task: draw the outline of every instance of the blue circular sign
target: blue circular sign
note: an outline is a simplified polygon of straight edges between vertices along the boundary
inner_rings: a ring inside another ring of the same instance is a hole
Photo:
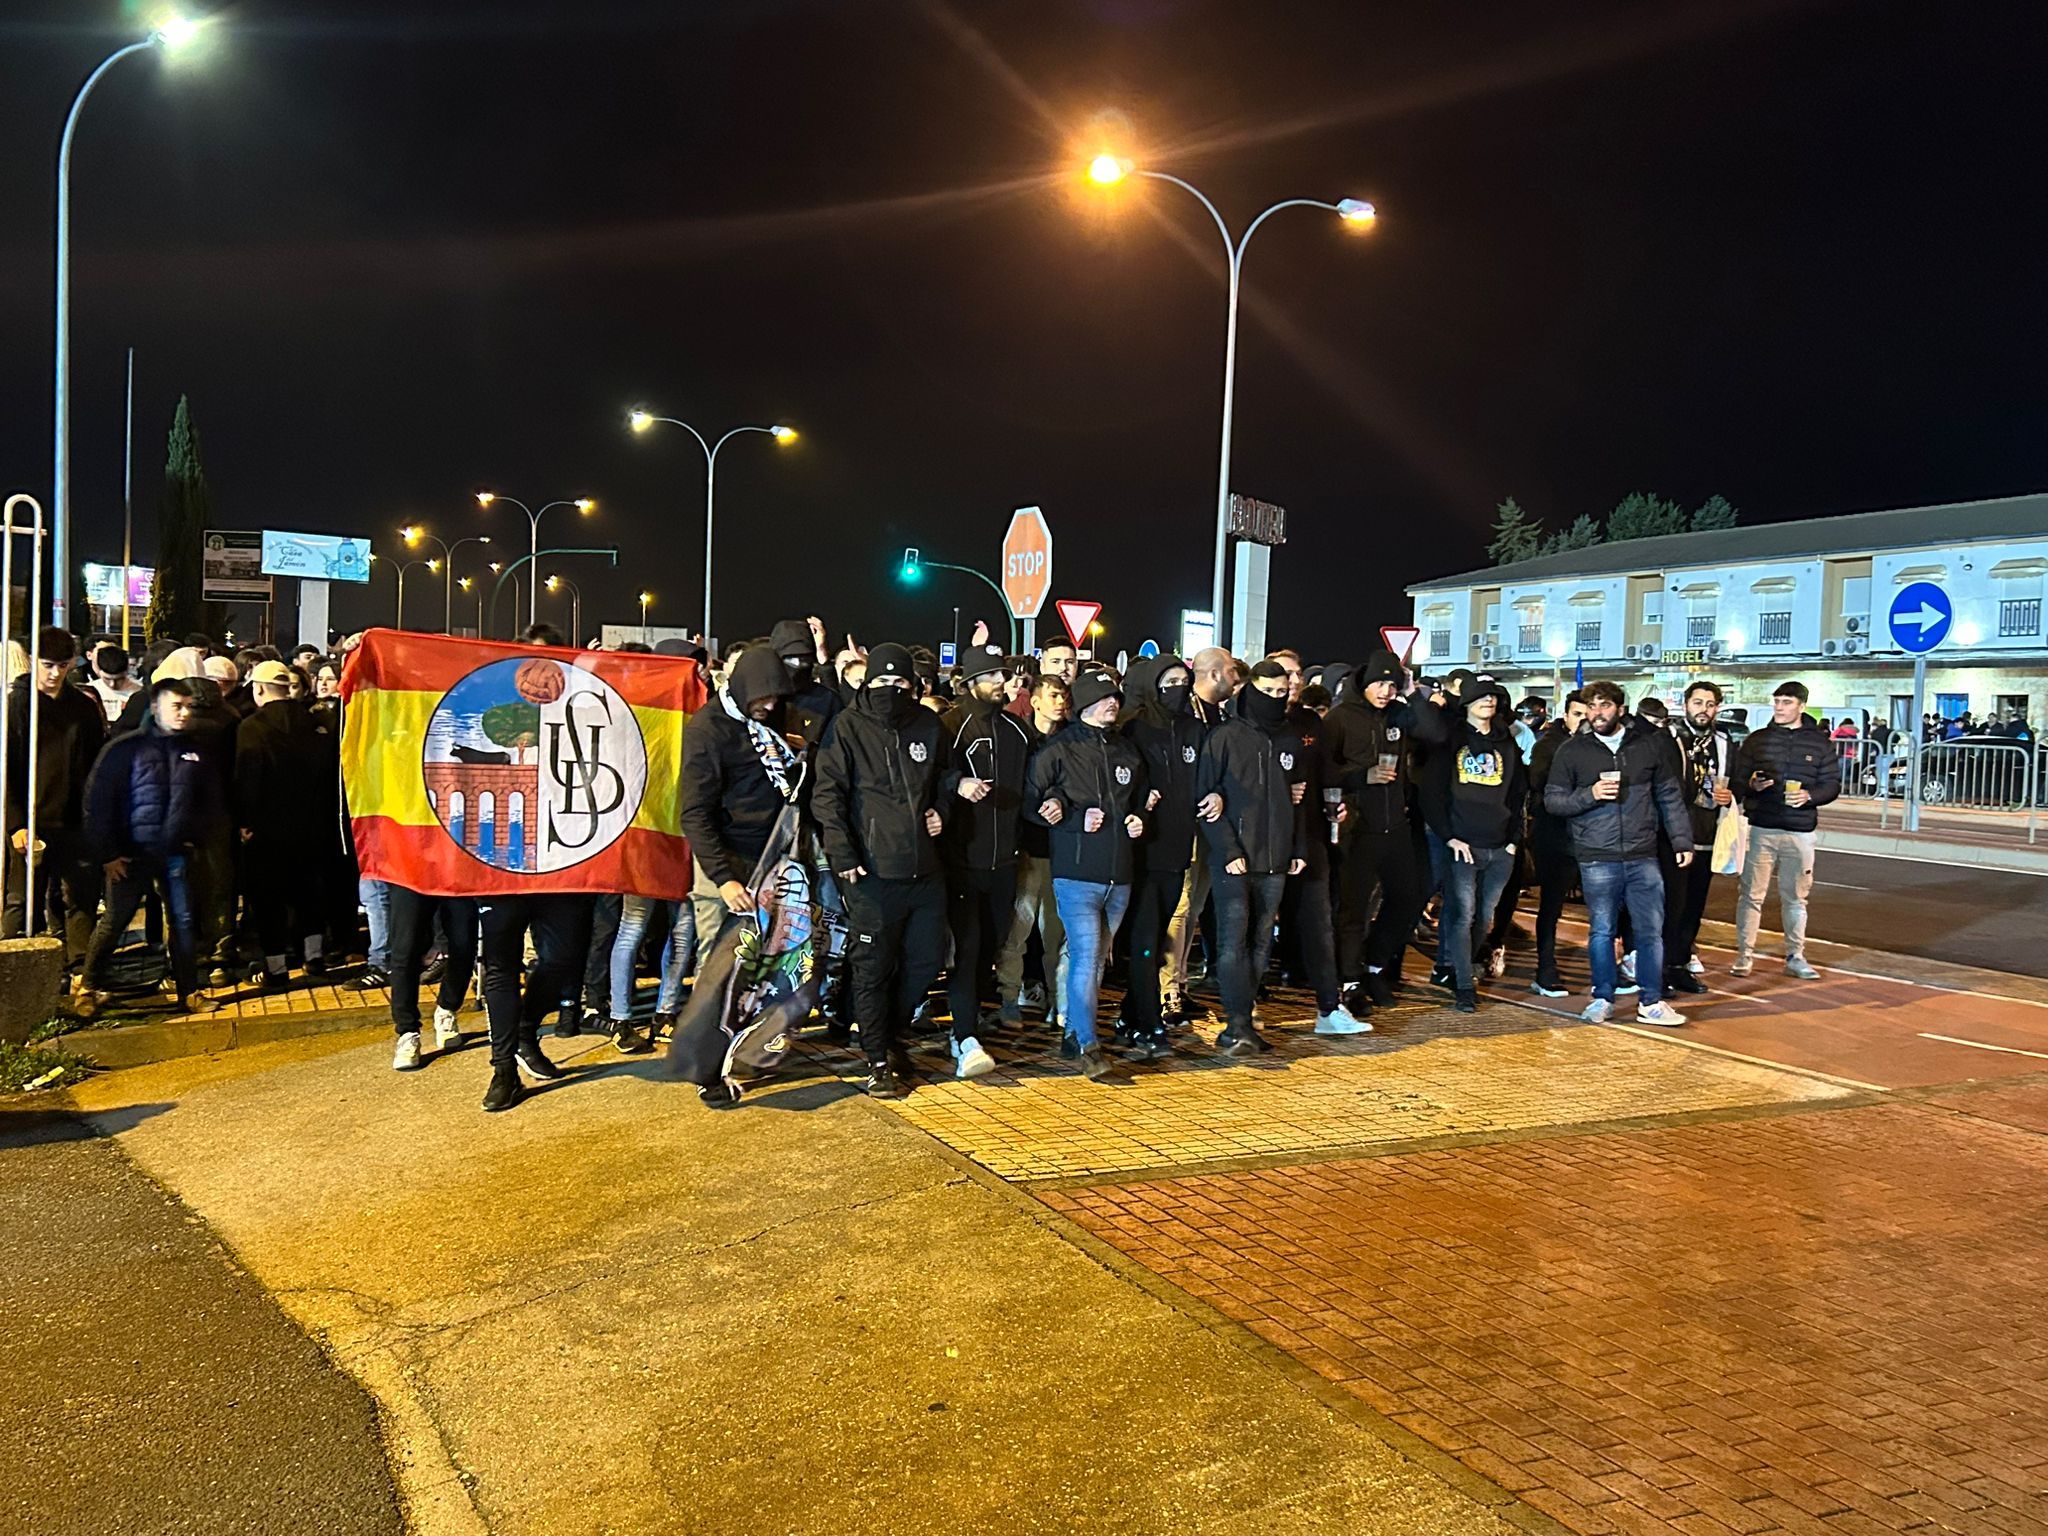
[[[1903,587],[1894,598],[1888,614],[1889,631],[1894,644],[1909,654],[1923,654],[1933,650],[1948,636],[1953,620],[1952,601],[1942,587],[1930,582],[1914,582]]]

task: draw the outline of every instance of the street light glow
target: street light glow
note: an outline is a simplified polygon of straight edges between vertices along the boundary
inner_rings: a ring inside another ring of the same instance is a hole
[[[643,608],[651,605],[653,598],[653,593],[646,591],[642,591],[639,595],[639,602]]]
[[[1373,203],[1359,199],[1348,198],[1338,201],[1337,210],[1340,218],[1350,227],[1361,230],[1370,228],[1376,223],[1377,213]]]
[[[777,424],[769,428],[770,433],[780,445],[787,446],[795,442],[799,434],[795,429],[782,424]]]
[[[415,545],[422,535],[424,530],[417,525],[407,525],[398,530],[405,543],[409,546]]]
[[[487,508],[497,499],[495,493],[484,491],[476,494],[476,500],[479,506]]]
[[[158,22],[151,35],[152,40],[168,54],[176,54],[191,45],[201,33],[203,21],[171,11]]]
[[[636,433],[642,433],[648,430],[654,423],[654,416],[644,409],[636,408],[629,413],[628,420],[629,428]]]
[[[1107,153],[1096,155],[1087,168],[1091,180],[1099,185],[1107,186],[1119,183],[1129,175],[1132,167],[1129,161]]]
[[[574,503],[579,512],[586,515],[595,510],[597,503],[593,498],[578,498]]]

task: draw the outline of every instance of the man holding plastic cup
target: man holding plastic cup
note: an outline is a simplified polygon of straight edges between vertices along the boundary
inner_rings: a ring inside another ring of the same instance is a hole
[[[1775,871],[1778,880],[1786,953],[1785,973],[1799,980],[1817,979],[1820,973],[1806,959],[1807,904],[1813,877],[1818,807],[1833,802],[1840,793],[1841,758],[1834,742],[1820,726],[1805,716],[1808,687],[1797,680],[1781,684],[1772,697],[1772,723],[1746,737],[1729,768],[1728,782],[1741,799],[1750,824],[1737,907],[1737,956],[1729,972],[1738,977],[1752,973],[1765,895]]]

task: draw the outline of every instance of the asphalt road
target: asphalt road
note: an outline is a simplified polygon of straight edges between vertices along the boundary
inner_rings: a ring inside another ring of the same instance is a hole
[[[140,1173],[117,1148],[66,1115],[11,1107],[0,1111],[0,1271],[5,1277],[5,1369],[0,1371],[0,1438],[11,1468],[0,1490],[0,1530],[68,1536],[203,1533],[207,1536],[398,1535],[403,1529],[372,1403],[230,1258],[195,1215]]]
[[[1822,850],[1817,856],[1814,887],[1809,905],[1809,934],[1822,940],[2035,977],[2048,976],[2048,877]],[[1707,915],[1733,922],[1737,880],[1716,879]],[[1764,926],[1775,931],[1780,922],[1775,889],[1765,907]]]

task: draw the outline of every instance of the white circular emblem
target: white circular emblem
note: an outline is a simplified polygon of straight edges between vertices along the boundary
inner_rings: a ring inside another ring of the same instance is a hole
[[[1128,786],[1132,781],[1132,775],[1128,766],[1118,765],[1114,771],[1115,779],[1120,786]]]
[[[1397,741],[1401,739],[1402,732],[1399,727],[1388,726],[1384,733],[1385,739],[1389,741]]]
[[[467,853],[498,869],[543,873],[571,868],[604,851],[634,822],[646,789],[647,752],[638,721],[623,698],[597,674],[541,657],[497,660],[473,670],[446,692],[430,720],[423,741],[422,772],[431,805],[442,827]]]
[[[1197,749],[1192,745],[1185,745],[1182,750],[1183,761],[1191,765],[1197,761]]]
[[[909,745],[908,751],[912,761],[922,764],[928,760],[928,750],[924,742],[914,742]]]
[[[1294,766],[1294,755],[1289,752],[1282,752],[1279,756],[1280,763],[1284,770],[1291,770]]]

